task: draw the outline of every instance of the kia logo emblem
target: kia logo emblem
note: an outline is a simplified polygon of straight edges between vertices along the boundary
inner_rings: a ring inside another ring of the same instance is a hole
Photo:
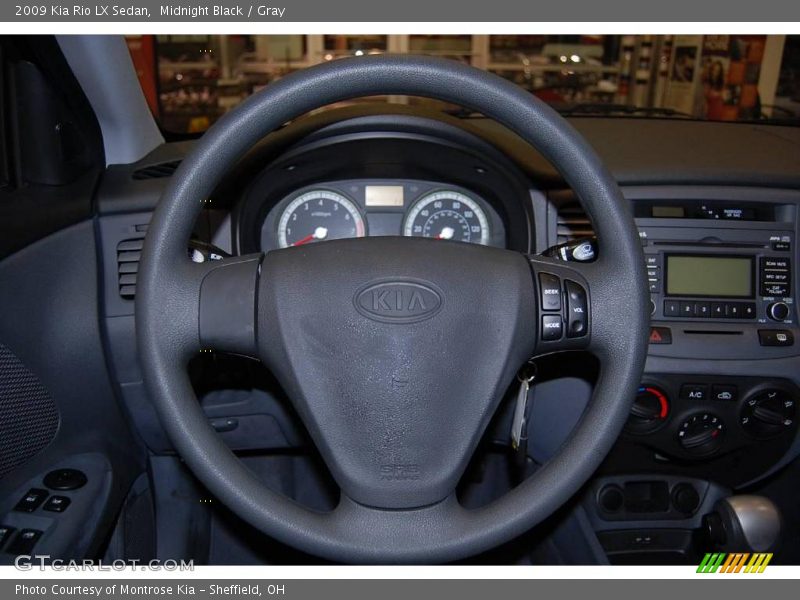
[[[389,323],[408,323],[421,321],[432,317],[441,309],[443,302],[442,293],[432,283],[411,279],[385,280],[377,282],[372,282],[361,288],[356,294],[354,300],[355,308],[364,316],[373,320]]]

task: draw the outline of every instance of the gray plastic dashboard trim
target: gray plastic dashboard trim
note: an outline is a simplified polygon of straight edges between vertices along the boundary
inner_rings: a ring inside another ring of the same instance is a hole
[[[102,130],[107,165],[133,163],[165,142],[147,105],[123,36],[112,36],[94,35],[89,36],[60,35],[56,38],[65,57],[91,104]]]

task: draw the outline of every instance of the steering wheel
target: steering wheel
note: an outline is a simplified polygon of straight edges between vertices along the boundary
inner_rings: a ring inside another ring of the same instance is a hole
[[[620,433],[644,368],[649,315],[644,259],[630,208],[594,151],[570,125],[544,103],[501,77],[447,60],[403,55],[345,59],[296,72],[270,85],[229,112],[203,135],[172,177],[151,220],[141,262],[136,303],[137,341],[146,387],[174,447],[200,481],[222,502],[253,527],[293,547],[339,562],[425,563],[451,561],[484,551],[522,534],[557,510],[590,478]],[[199,264],[189,261],[186,244],[203,203],[222,177],[253,144],[291,119],[326,104],[380,93],[431,97],[477,110],[510,128],[548,158],[574,190],[592,220],[601,248],[595,263],[565,262],[477,245],[416,238],[387,237],[340,240]],[[195,396],[186,369],[190,357],[207,348],[257,357],[273,372],[285,390],[341,490],[339,504],[329,512],[312,511],[267,488],[231,452],[211,426]],[[590,405],[557,455],[509,493],[482,508],[461,507],[454,490],[489,421],[518,370],[532,356],[579,349],[595,353],[601,368]]]

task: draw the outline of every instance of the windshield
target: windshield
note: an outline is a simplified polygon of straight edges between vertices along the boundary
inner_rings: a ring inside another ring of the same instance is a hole
[[[409,53],[442,56],[491,71],[513,82],[571,116],[590,115],[687,118],[721,121],[760,121],[797,124],[800,113],[800,36],[764,35],[266,35],[154,35],[126,37],[147,102],[166,135],[202,134],[213,122],[252,93],[287,74],[321,62],[368,54]],[[429,105],[461,115],[470,116],[456,107],[426,99],[390,96],[378,99],[390,103]]]

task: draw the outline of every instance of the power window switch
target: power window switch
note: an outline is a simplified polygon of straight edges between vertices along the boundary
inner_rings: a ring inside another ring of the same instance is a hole
[[[21,498],[14,508],[15,511],[26,512],[34,512],[44,501],[48,495],[48,491],[40,488],[32,488]]]
[[[15,555],[25,555],[30,554],[43,533],[42,531],[33,529],[22,529],[7,549],[6,552]]]
[[[72,500],[68,497],[55,495],[50,497],[44,505],[42,510],[59,513],[64,511],[68,507]]]
[[[0,525],[0,551],[8,541],[13,535],[15,528],[10,526]]]

